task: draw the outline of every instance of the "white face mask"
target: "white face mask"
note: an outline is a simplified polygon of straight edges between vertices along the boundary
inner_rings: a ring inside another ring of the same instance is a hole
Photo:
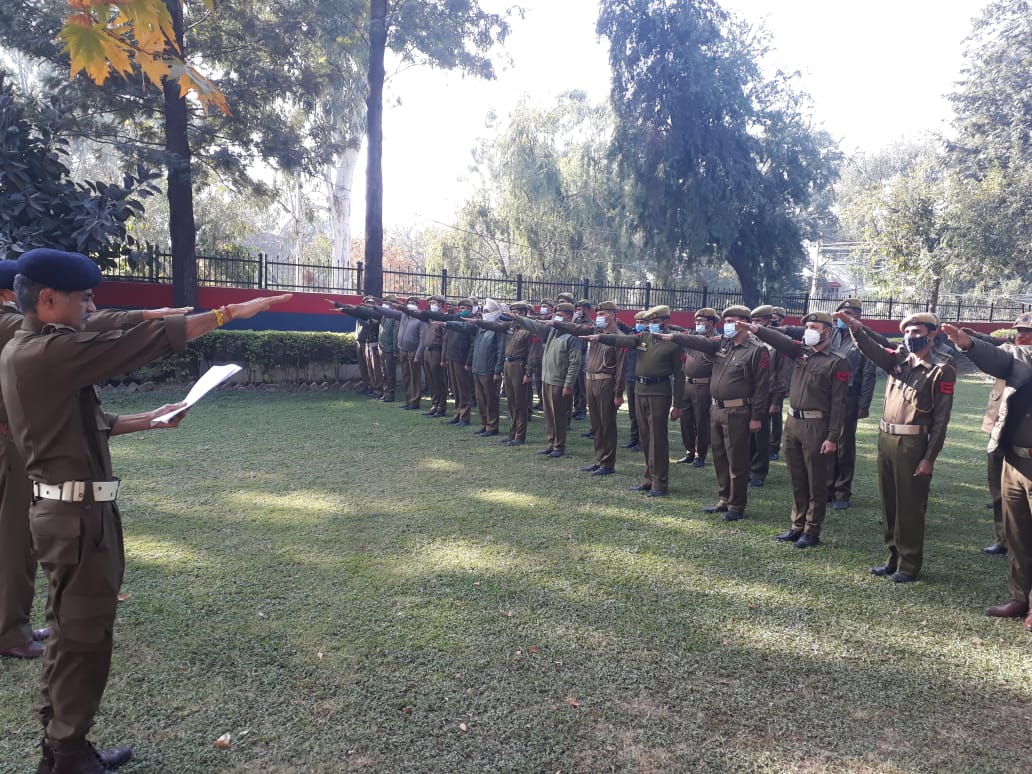
[[[440,308],[439,304],[430,304],[429,309],[434,312],[439,312]]]
[[[386,309],[390,309],[391,307],[391,305],[387,303],[382,303],[381,306],[381,308]]]
[[[475,304],[472,308],[472,313],[475,314],[479,312],[480,310],[480,306]]]
[[[538,308],[541,315],[545,315],[550,313],[550,307],[546,306],[542,306]]]
[[[407,309],[414,311],[418,310],[418,306],[419,305],[410,303],[408,304],[407,305]]]
[[[704,323],[699,323],[695,325],[695,330],[697,334],[704,334],[706,331],[706,327]]]
[[[501,311],[497,311],[493,312],[488,312],[483,315],[484,320],[492,322],[497,321],[501,315]]]
[[[599,328],[605,328],[608,324],[608,318],[600,315],[595,318],[595,326]]]
[[[733,337],[737,332],[737,328],[735,322],[725,322],[723,326],[723,335],[729,337]]]
[[[562,316],[558,314],[557,314],[552,317],[553,321],[558,322],[564,322],[565,318]]]
[[[803,340],[804,345],[809,346],[816,346],[821,340],[821,332],[813,329],[808,328],[804,331]]]

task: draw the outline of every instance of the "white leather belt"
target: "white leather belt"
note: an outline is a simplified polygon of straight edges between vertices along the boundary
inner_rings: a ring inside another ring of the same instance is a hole
[[[924,435],[928,433],[928,429],[926,425],[912,424],[898,424],[888,423],[880,419],[880,431],[894,435]]]
[[[49,484],[33,482],[33,496],[40,499],[47,499],[68,502],[81,502],[85,500],[88,487],[92,488],[92,500],[96,502],[107,502],[116,500],[120,486],[120,480],[99,482],[79,481],[70,481],[59,484]]]
[[[825,415],[824,411],[814,410],[799,410],[790,408],[789,413],[793,418],[802,419],[823,419]]]

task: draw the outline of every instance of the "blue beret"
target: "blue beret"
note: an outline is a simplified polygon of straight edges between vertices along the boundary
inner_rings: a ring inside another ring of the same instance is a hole
[[[46,287],[61,291],[78,291],[92,289],[102,282],[102,274],[97,264],[82,253],[68,252],[45,248],[37,248],[22,254],[17,261],[17,272]]]
[[[14,260],[2,260],[0,263],[0,290],[13,290],[14,277],[18,272],[17,262]]]

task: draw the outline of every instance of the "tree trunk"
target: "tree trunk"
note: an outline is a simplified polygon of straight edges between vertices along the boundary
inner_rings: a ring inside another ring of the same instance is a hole
[[[929,311],[937,314],[939,297],[941,289],[941,276],[936,276],[933,281],[931,291],[931,295],[929,303]]]
[[[178,82],[165,79],[163,86],[165,113],[165,144],[167,156],[167,196],[169,207],[169,225],[173,286],[173,306],[196,306],[197,294],[196,235],[193,209],[191,157],[188,135],[188,114],[186,100],[181,95]],[[172,19],[174,32],[182,53],[184,36],[182,6],[178,0],[165,0]]]
[[[328,170],[327,183],[329,189],[328,196],[333,238],[331,260],[331,287],[340,290],[353,290],[360,293],[359,288],[350,288],[348,284],[351,276],[351,227],[350,223],[354,174],[359,155],[359,147],[349,145],[339,157],[336,164]]]
[[[365,247],[365,293],[379,296],[382,292],[383,222],[382,128],[383,108],[383,88],[385,77],[386,21],[386,0],[370,0],[370,56],[368,76],[369,94],[367,103],[368,143],[366,192]]]
[[[735,254],[732,249],[729,253],[726,260],[736,272],[742,292],[745,305],[754,308],[760,304],[760,291],[756,279],[755,267],[746,257]]]

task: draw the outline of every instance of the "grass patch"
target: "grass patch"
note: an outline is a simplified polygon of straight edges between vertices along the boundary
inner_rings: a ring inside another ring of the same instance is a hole
[[[547,460],[531,453],[544,445],[542,421],[530,424],[530,444],[514,449],[396,408],[339,392],[276,393],[224,391],[199,404],[180,430],[115,438],[112,446],[123,489],[129,599],[120,605],[113,672],[93,736],[100,744],[133,743],[138,755],[125,772],[586,772],[755,771],[788,772],[1020,772],[1032,769],[1032,688],[1027,677],[1030,637],[1017,622],[986,619],[981,608],[1006,598],[1006,563],[978,553],[993,537],[985,483],[985,436],[978,430],[989,385],[968,377],[960,386],[947,445],[935,469],[922,581],[901,587],[866,573],[884,559],[874,464],[876,419],[862,422],[854,509],[830,512],[820,550],[799,551],[771,540],[787,526],[790,496],[784,462],[773,463],[766,487],[751,492],[747,520],[729,525],[699,511],[716,496],[713,470],[672,466],[670,498],[652,501],[626,489],[641,475],[641,456],[621,450],[616,475],[600,479],[576,471],[592,459],[584,423],[575,421],[567,459]],[[5,662],[0,667],[1,771],[32,770],[38,729],[30,709],[39,665]],[[137,411],[177,397],[107,393],[108,410]],[[212,745],[226,731],[234,736],[228,751]]]

